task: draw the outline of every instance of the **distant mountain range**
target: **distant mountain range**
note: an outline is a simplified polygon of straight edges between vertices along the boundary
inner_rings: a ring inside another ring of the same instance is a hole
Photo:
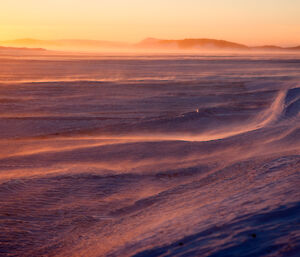
[[[40,47],[49,49],[62,50],[70,49],[71,50],[80,50],[89,49],[94,50],[101,49],[105,49],[113,48],[111,49],[122,48],[127,48],[131,46],[127,43],[115,42],[106,41],[92,40],[80,40],[76,39],[56,40],[45,40],[31,39],[21,39],[5,41],[0,41],[0,45],[5,46],[22,47],[26,46],[27,47]]]
[[[171,40],[164,40],[152,38],[148,38],[135,45],[138,47],[145,48],[154,48],[169,49],[192,50],[203,49],[210,50],[271,50],[275,51],[280,50],[300,50],[300,46],[292,47],[283,47],[270,45],[253,47],[249,47],[249,46],[233,42],[223,40],[207,39],[193,39]]]
[[[36,48],[20,47],[10,47],[0,46],[0,50],[13,50],[28,51],[46,51],[46,49],[40,48]]]
[[[36,48],[18,47],[6,47],[0,46],[0,55],[10,55],[14,54],[19,55],[38,54],[43,54],[49,52],[45,49],[41,48]]]
[[[74,50],[82,51],[87,50],[96,51],[106,49],[117,50],[161,50],[165,51],[188,50],[230,50],[234,50],[243,51],[247,50],[254,51],[252,50],[263,51],[300,51],[300,46],[290,47],[283,47],[271,45],[253,47],[233,42],[223,40],[207,39],[193,39],[171,40],[167,40],[152,38],[148,38],[138,43],[133,44],[117,42],[94,40],[79,40],[75,39],[59,40],[48,40],[26,39],[21,39],[6,41],[0,41],[0,45],[14,47],[34,47],[39,49],[42,48],[58,50],[69,50],[76,51]]]

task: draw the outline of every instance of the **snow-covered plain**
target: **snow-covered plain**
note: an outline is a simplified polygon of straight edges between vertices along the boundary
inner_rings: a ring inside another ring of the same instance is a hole
[[[300,202],[300,54],[225,54],[220,56],[204,55],[114,55],[92,56],[76,55],[9,57],[0,58],[0,256],[116,256],[239,256],[300,256],[300,229],[299,224]]]

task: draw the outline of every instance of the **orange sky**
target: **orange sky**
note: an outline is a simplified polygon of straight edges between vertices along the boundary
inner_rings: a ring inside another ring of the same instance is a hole
[[[300,0],[150,0],[25,0],[1,0],[0,19],[0,40],[6,40],[20,38],[57,39],[73,38],[80,39],[91,39],[136,42],[148,37],[154,37],[168,39],[195,38],[209,38],[229,40],[251,45],[263,44],[300,45]]]

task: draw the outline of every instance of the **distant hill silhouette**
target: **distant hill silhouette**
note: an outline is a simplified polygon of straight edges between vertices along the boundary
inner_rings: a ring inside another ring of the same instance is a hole
[[[163,40],[151,38],[148,38],[137,44],[138,47],[142,47],[151,48],[151,47],[158,48],[168,48],[189,49],[205,48],[224,49],[241,49],[245,50],[249,48],[245,45],[240,44],[223,40],[207,39],[194,39],[172,40]]]

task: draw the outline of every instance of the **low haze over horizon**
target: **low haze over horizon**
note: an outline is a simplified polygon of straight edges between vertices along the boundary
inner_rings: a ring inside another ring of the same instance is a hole
[[[0,12],[0,41],[22,38],[50,39],[83,39],[117,41],[133,43],[151,37],[166,39],[203,38],[221,39],[249,45],[274,45],[289,46],[300,45],[300,19],[298,13],[300,9],[300,1],[294,0],[247,0],[243,1],[233,0],[217,0],[205,1],[185,0],[143,1],[134,0],[124,1],[118,0],[102,1],[88,0],[84,1],[74,0],[47,0],[43,1],[31,0],[26,1],[10,0],[4,0]]]

